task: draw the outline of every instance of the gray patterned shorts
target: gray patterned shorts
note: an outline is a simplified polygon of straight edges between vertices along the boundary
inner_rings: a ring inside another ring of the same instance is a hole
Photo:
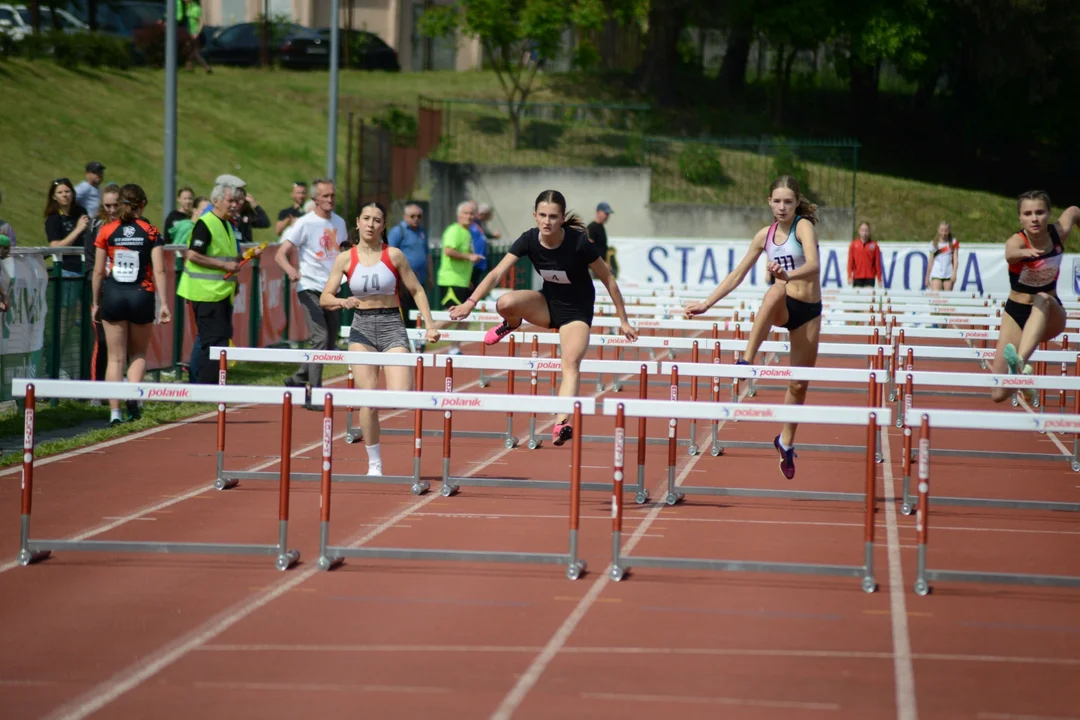
[[[384,352],[399,347],[412,351],[406,332],[401,312],[398,307],[355,310],[349,336],[349,343],[363,344],[380,352]]]

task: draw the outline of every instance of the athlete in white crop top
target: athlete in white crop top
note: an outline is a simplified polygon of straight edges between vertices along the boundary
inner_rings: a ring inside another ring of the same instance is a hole
[[[411,349],[400,308],[398,290],[406,291],[412,296],[427,329],[426,338],[427,342],[438,342],[440,335],[433,320],[426,294],[401,250],[386,245],[386,210],[376,202],[361,207],[357,222],[358,239],[354,247],[340,254],[333,264],[328,281],[320,297],[322,307],[354,310],[348,350],[354,352],[408,353]],[[370,476],[383,476],[379,442],[381,433],[377,411],[371,408],[360,408],[359,423],[368,455]],[[383,366],[387,390],[412,391],[413,367]],[[359,389],[377,389],[379,365],[353,365],[354,386]],[[341,298],[336,295],[345,278],[348,282],[350,297]]]
[[[821,287],[818,249],[815,228],[817,208],[802,196],[797,182],[792,176],[780,176],[770,187],[769,203],[775,222],[757,233],[741,263],[728,275],[705,301],[688,304],[684,310],[687,317],[702,314],[738,287],[763,253],[767,258],[767,270],[776,281],[766,292],[748,339],[746,352],[739,364],[754,364],[759,347],[774,326],[787,328],[790,344],[790,365],[810,367],[816,365],[821,317]],[[787,423],[773,443],[780,456],[780,470],[790,480],[795,474],[794,438],[797,424]],[[785,399],[786,404],[804,404],[808,385],[805,381],[791,381]],[[776,237],[785,238],[778,243]]]

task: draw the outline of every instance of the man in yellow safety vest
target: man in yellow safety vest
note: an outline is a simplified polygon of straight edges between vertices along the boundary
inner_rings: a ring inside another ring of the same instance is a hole
[[[233,300],[238,284],[239,277],[236,273],[240,266],[239,234],[231,219],[245,198],[245,191],[226,184],[217,184],[211,194],[212,210],[197,218],[191,233],[183,271],[175,294],[188,300],[193,311],[198,336],[201,341],[200,370],[195,382],[213,384],[218,381],[218,363],[210,361],[208,348],[228,346],[233,334]]]

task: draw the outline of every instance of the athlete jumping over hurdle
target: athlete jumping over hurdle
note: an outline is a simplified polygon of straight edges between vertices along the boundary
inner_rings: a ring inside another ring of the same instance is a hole
[[[609,291],[621,322],[620,331],[631,343],[637,339],[637,332],[629,323],[619,287],[598,249],[591,241],[581,220],[574,214],[567,215],[565,197],[557,191],[547,190],[539,195],[534,204],[534,216],[537,227],[523,233],[514,243],[499,265],[488,273],[465,302],[448,310],[452,320],[464,320],[471,312],[479,298],[483,299],[521,257],[528,257],[543,280],[541,291],[519,290],[503,294],[496,303],[496,309],[505,321],[487,332],[484,344],[493,345],[527,322],[536,327],[558,330],[560,336],[561,370],[559,396],[570,397],[577,395],[580,384],[580,363],[588,348],[595,301],[595,289],[589,272],[590,268]],[[567,414],[558,416],[552,433],[554,445],[560,446],[573,437]]]
[[[764,251],[768,259],[767,269],[776,281],[766,292],[748,339],[746,352],[738,364],[753,364],[759,347],[773,326],[785,327],[789,332],[791,366],[812,367],[816,365],[822,309],[818,246],[815,228],[817,206],[803,197],[796,179],[785,174],[771,183],[768,201],[776,222],[757,232],[740,264],[728,275],[705,301],[685,305],[685,314],[687,318],[703,313],[737,288]],[[795,472],[794,440],[797,424],[787,422],[773,442],[780,456],[780,468],[786,479],[793,479]],[[791,381],[786,392],[785,404],[804,404],[808,385],[807,381]]]
[[[1005,249],[1011,291],[1005,303],[992,371],[999,374],[1007,369],[1009,374],[1032,374],[1033,370],[1027,361],[1039,344],[1057,336],[1065,329],[1066,315],[1056,290],[1066,239],[1074,226],[1080,223],[1080,208],[1073,206],[1063,212],[1056,223],[1050,223],[1051,203],[1048,193],[1029,190],[1018,197],[1018,211],[1021,229],[1008,238]],[[1006,388],[992,389],[992,401],[1001,403],[1015,391]],[[1030,402],[1034,394],[1026,393]]]
[[[433,343],[438,341],[440,334],[434,324],[425,291],[418,281],[402,251],[386,244],[386,210],[380,203],[371,202],[361,207],[356,226],[358,238],[350,251],[341,253],[332,266],[329,277],[320,297],[321,307],[328,309],[355,309],[349,337],[349,351],[370,352],[408,353],[410,347],[399,305],[397,290],[399,283],[408,290],[421,314],[427,329],[426,340]],[[358,414],[369,461],[368,476],[383,475],[380,448],[380,428],[377,409],[361,408]],[[413,369],[405,366],[384,366],[387,390],[411,391]],[[355,388],[362,389],[377,389],[379,366],[353,365]],[[344,299],[336,297],[344,277],[353,296]]]

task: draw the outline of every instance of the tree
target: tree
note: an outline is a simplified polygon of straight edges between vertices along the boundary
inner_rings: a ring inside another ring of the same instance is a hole
[[[521,135],[521,114],[532,91],[536,76],[546,60],[558,51],[565,30],[572,26],[591,29],[599,28],[609,15],[602,0],[460,0],[452,5],[427,7],[421,18],[419,31],[429,38],[462,35],[479,39],[487,60],[499,79],[505,94],[512,131],[513,149],[518,148]]]

